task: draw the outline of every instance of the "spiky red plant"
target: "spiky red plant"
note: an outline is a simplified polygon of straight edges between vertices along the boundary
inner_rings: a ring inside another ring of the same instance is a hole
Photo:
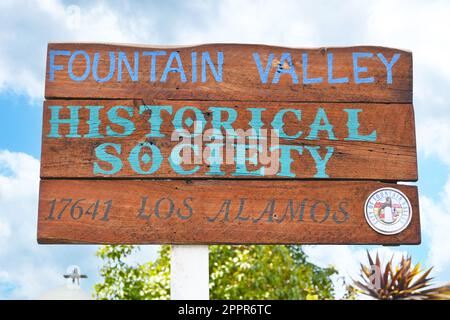
[[[420,264],[413,266],[411,257],[402,257],[399,265],[394,268],[393,263],[393,256],[390,260],[383,268],[378,253],[376,254],[375,263],[368,251],[367,253],[369,266],[361,264],[361,281],[354,281],[354,285],[359,289],[360,293],[380,300],[435,300],[450,299],[450,283],[443,286],[430,288],[433,278],[429,277],[432,268],[425,271],[420,269]]]

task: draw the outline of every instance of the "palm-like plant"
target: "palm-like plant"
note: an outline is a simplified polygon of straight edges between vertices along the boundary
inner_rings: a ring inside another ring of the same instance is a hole
[[[433,268],[424,271],[420,269],[420,264],[413,266],[411,257],[402,257],[400,264],[394,268],[392,262],[394,257],[382,268],[378,253],[376,254],[375,263],[368,251],[367,253],[369,262],[369,266],[361,265],[361,275],[362,281],[354,281],[355,286],[359,289],[360,293],[381,300],[435,300],[450,299],[450,283],[443,286],[430,288],[432,279],[429,276]]]

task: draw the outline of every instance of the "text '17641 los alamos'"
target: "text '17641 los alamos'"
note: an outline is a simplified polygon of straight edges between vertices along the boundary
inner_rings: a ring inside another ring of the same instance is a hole
[[[420,224],[417,186],[396,184],[400,181],[417,181],[417,163],[412,90],[412,54],[405,51],[380,47],[364,47],[300,49],[255,45],[216,44],[173,48],[96,44],[61,44],[48,45],[44,110],[38,233],[39,243],[80,243],[131,244],[160,243],[183,244],[240,243],[361,244],[420,244]]]

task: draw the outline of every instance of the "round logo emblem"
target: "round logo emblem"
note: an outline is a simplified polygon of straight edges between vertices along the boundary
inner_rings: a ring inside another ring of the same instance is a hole
[[[412,210],[409,199],[399,190],[392,188],[382,188],[373,192],[366,201],[365,206],[365,217],[369,225],[377,232],[386,235],[392,235],[400,233],[408,226],[411,220]]]

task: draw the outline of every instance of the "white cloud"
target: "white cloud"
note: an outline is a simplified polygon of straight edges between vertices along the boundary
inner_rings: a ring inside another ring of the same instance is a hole
[[[120,42],[124,43],[142,40],[142,33],[149,24],[139,19],[142,29],[138,32],[134,32],[136,21],[119,15],[104,2],[92,2],[85,6],[64,5],[61,1],[56,0],[40,1],[16,1],[0,2],[0,19],[1,23],[0,40],[2,44],[0,48],[0,90],[7,90],[19,94],[25,94],[35,101],[43,100],[44,92],[46,53],[47,43],[56,41],[73,42],[87,41],[106,42]]]
[[[44,285],[55,283],[55,265],[44,263],[46,254],[37,248],[36,239],[37,201],[39,174],[39,161],[26,154],[6,151],[0,151],[0,236],[2,243],[0,247],[0,287],[10,286],[12,291],[10,297],[32,297]],[[0,299],[2,294],[0,289]]]
[[[52,41],[76,42],[83,41],[161,44],[190,44],[210,42],[236,42],[259,43],[298,47],[369,44],[403,47],[414,51],[415,71],[420,73],[414,78],[418,96],[430,91],[428,77],[421,76],[430,73],[442,75],[448,82],[450,78],[450,62],[447,58],[450,43],[442,34],[443,30],[450,30],[450,22],[447,18],[450,12],[450,7],[447,1],[359,1],[353,0],[344,2],[287,0],[283,1],[256,0],[250,1],[229,0],[218,2],[195,0],[187,2],[129,2],[84,1],[65,3],[59,0],[42,1],[3,1],[0,5],[0,19],[2,26],[0,33],[0,90],[10,90],[27,95],[35,99],[43,99],[43,90],[46,44]],[[436,92],[431,90],[434,97]]]
[[[438,201],[424,196],[420,198],[420,202],[422,217],[421,221],[423,230],[430,240],[429,241],[428,263],[435,267],[436,271],[441,272],[450,265],[450,213],[450,176],[443,191]]]
[[[314,42],[314,31],[308,23],[299,17],[305,14],[295,9],[300,7],[298,1],[252,1],[248,2],[238,1],[224,1],[216,4],[218,5],[212,10],[208,6],[200,7],[197,2],[196,8],[199,12],[199,14],[208,24],[208,28],[199,28],[198,25],[183,21],[177,24],[180,32],[176,35],[176,39],[183,43],[230,42],[257,43],[272,44],[290,46],[295,46],[300,43],[305,46],[311,46]]]
[[[395,1],[381,0],[371,7],[368,23],[368,34],[377,44],[398,47],[403,47],[413,51],[415,60],[419,64],[415,65],[425,68],[430,68],[436,73],[445,75],[447,79],[450,79],[450,61],[448,58],[448,52],[450,49],[450,42],[446,37],[446,33],[450,28],[450,21],[448,17],[450,14],[450,7],[448,1],[428,1],[426,2],[418,0],[412,1],[411,0]]]
[[[0,239],[1,243],[0,248],[0,299],[9,298],[33,298],[42,292],[47,290],[64,282],[62,275],[68,265],[72,262],[85,267],[90,275],[96,278],[96,272],[99,262],[93,256],[95,246],[80,248],[65,246],[46,246],[38,245],[36,240],[37,222],[37,213],[39,173],[39,161],[27,154],[0,150]]]
[[[449,112],[450,104],[450,92],[448,88],[450,84],[450,61],[447,56],[450,49],[450,39],[446,36],[450,29],[450,3],[446,1],[390,1],[385,0],[377,2],[370,6],[367,27],[367,37],[372,40],[374,44],[408,49],[413,52],[414,74],[414,103],[416,116],[418,149],[427,156],[434,155],[450,166],[450,147],[449,140],[450,116]]]
[[[65,283],[63,275],[69,265],[78,265],[89,277],[83,288],[90,294],[92,290],[92,285],[99,280],[99,269],[102,262],[94,256],[97,246],[55,245],[38,245],[36,240],[38,205],[39,175],[40,162],[31,156],[23,153],[0,150],[0,290],[0,299],[16,298],[21,299],[34,298]],[[136,253],[127,258],[130,263],[143,263],[155,258],[158,246],[144,246]]]
[[[450,116],[446,116],[436,117],[430,116],[418,121],[417,130],[418,131],[417,142],[420,149],[424,152],[425,156],[437,156],[442,162],[448,166],[450,166],[450,145],[449,141],[450,133]]]
[[[158,255],[158,250],[160,249],[160,245],[145,245],[143,246],[139,246],[138,250],[137,250],[125,260],[125,262],[131,265],[144,264],[149,261],[152,261],[156,259]]]
[[[450,49],[450,38],[446,35],[450,30],[450,3],[446,1],[338,1],[223,1],[219,2],[199,1],[130,2],[82,1],[75,7],[58,0],[44,1],[0,1],[0,92],[5,90],[27,95],[35,101],[43,99],[46,46],[49,41],[77,42],[83,41],[161,44],[190,44],[210,42],[239,42],[260,43],[298,47],[366,44],[392,46],[412,50],[414,55],[414,96],[419,154],[436,157],[450,168],[450,115],[449,111],[450,91],[450,61],[447,56]],[[4,243],[14,243],[14,246],[0,246],[0,283],[12,283],[25,289],[21,294],[28,296],[37,291],[38,284],[26,286],[26,282],[12,272],[14,262],[9,261],[20,249],[23,265],[29,264],[47,270],[45,266],[58,266],[55,252],[61,254],[63,250],[38,248],[35,244],[35,233],[38,168],[38,161],[23,154],[2,152],[0,160],[0,240]],[[450,267],[450,217],[450,179],[442,195],[435,198],[421,197],[422,224],[424,232],[429,238],[429,262],[442,270]],[[335,264],[346,276],[355,272],[359,261],[365,261],[364,250],[346,246],[336,247],[323,246],[307,249],[311,257],[324,265]],[[155,250],[147,247],[136,259],[142,261]],[[90,256],[89,264],[96,265],[95,258]],[[81,258],[81,252],[78,248],[74,257]],[[388,256],[392,249],[381,248]],[[83,252],[93,253],[91,248]],[[43,276],[42,282],[50,281]]]

